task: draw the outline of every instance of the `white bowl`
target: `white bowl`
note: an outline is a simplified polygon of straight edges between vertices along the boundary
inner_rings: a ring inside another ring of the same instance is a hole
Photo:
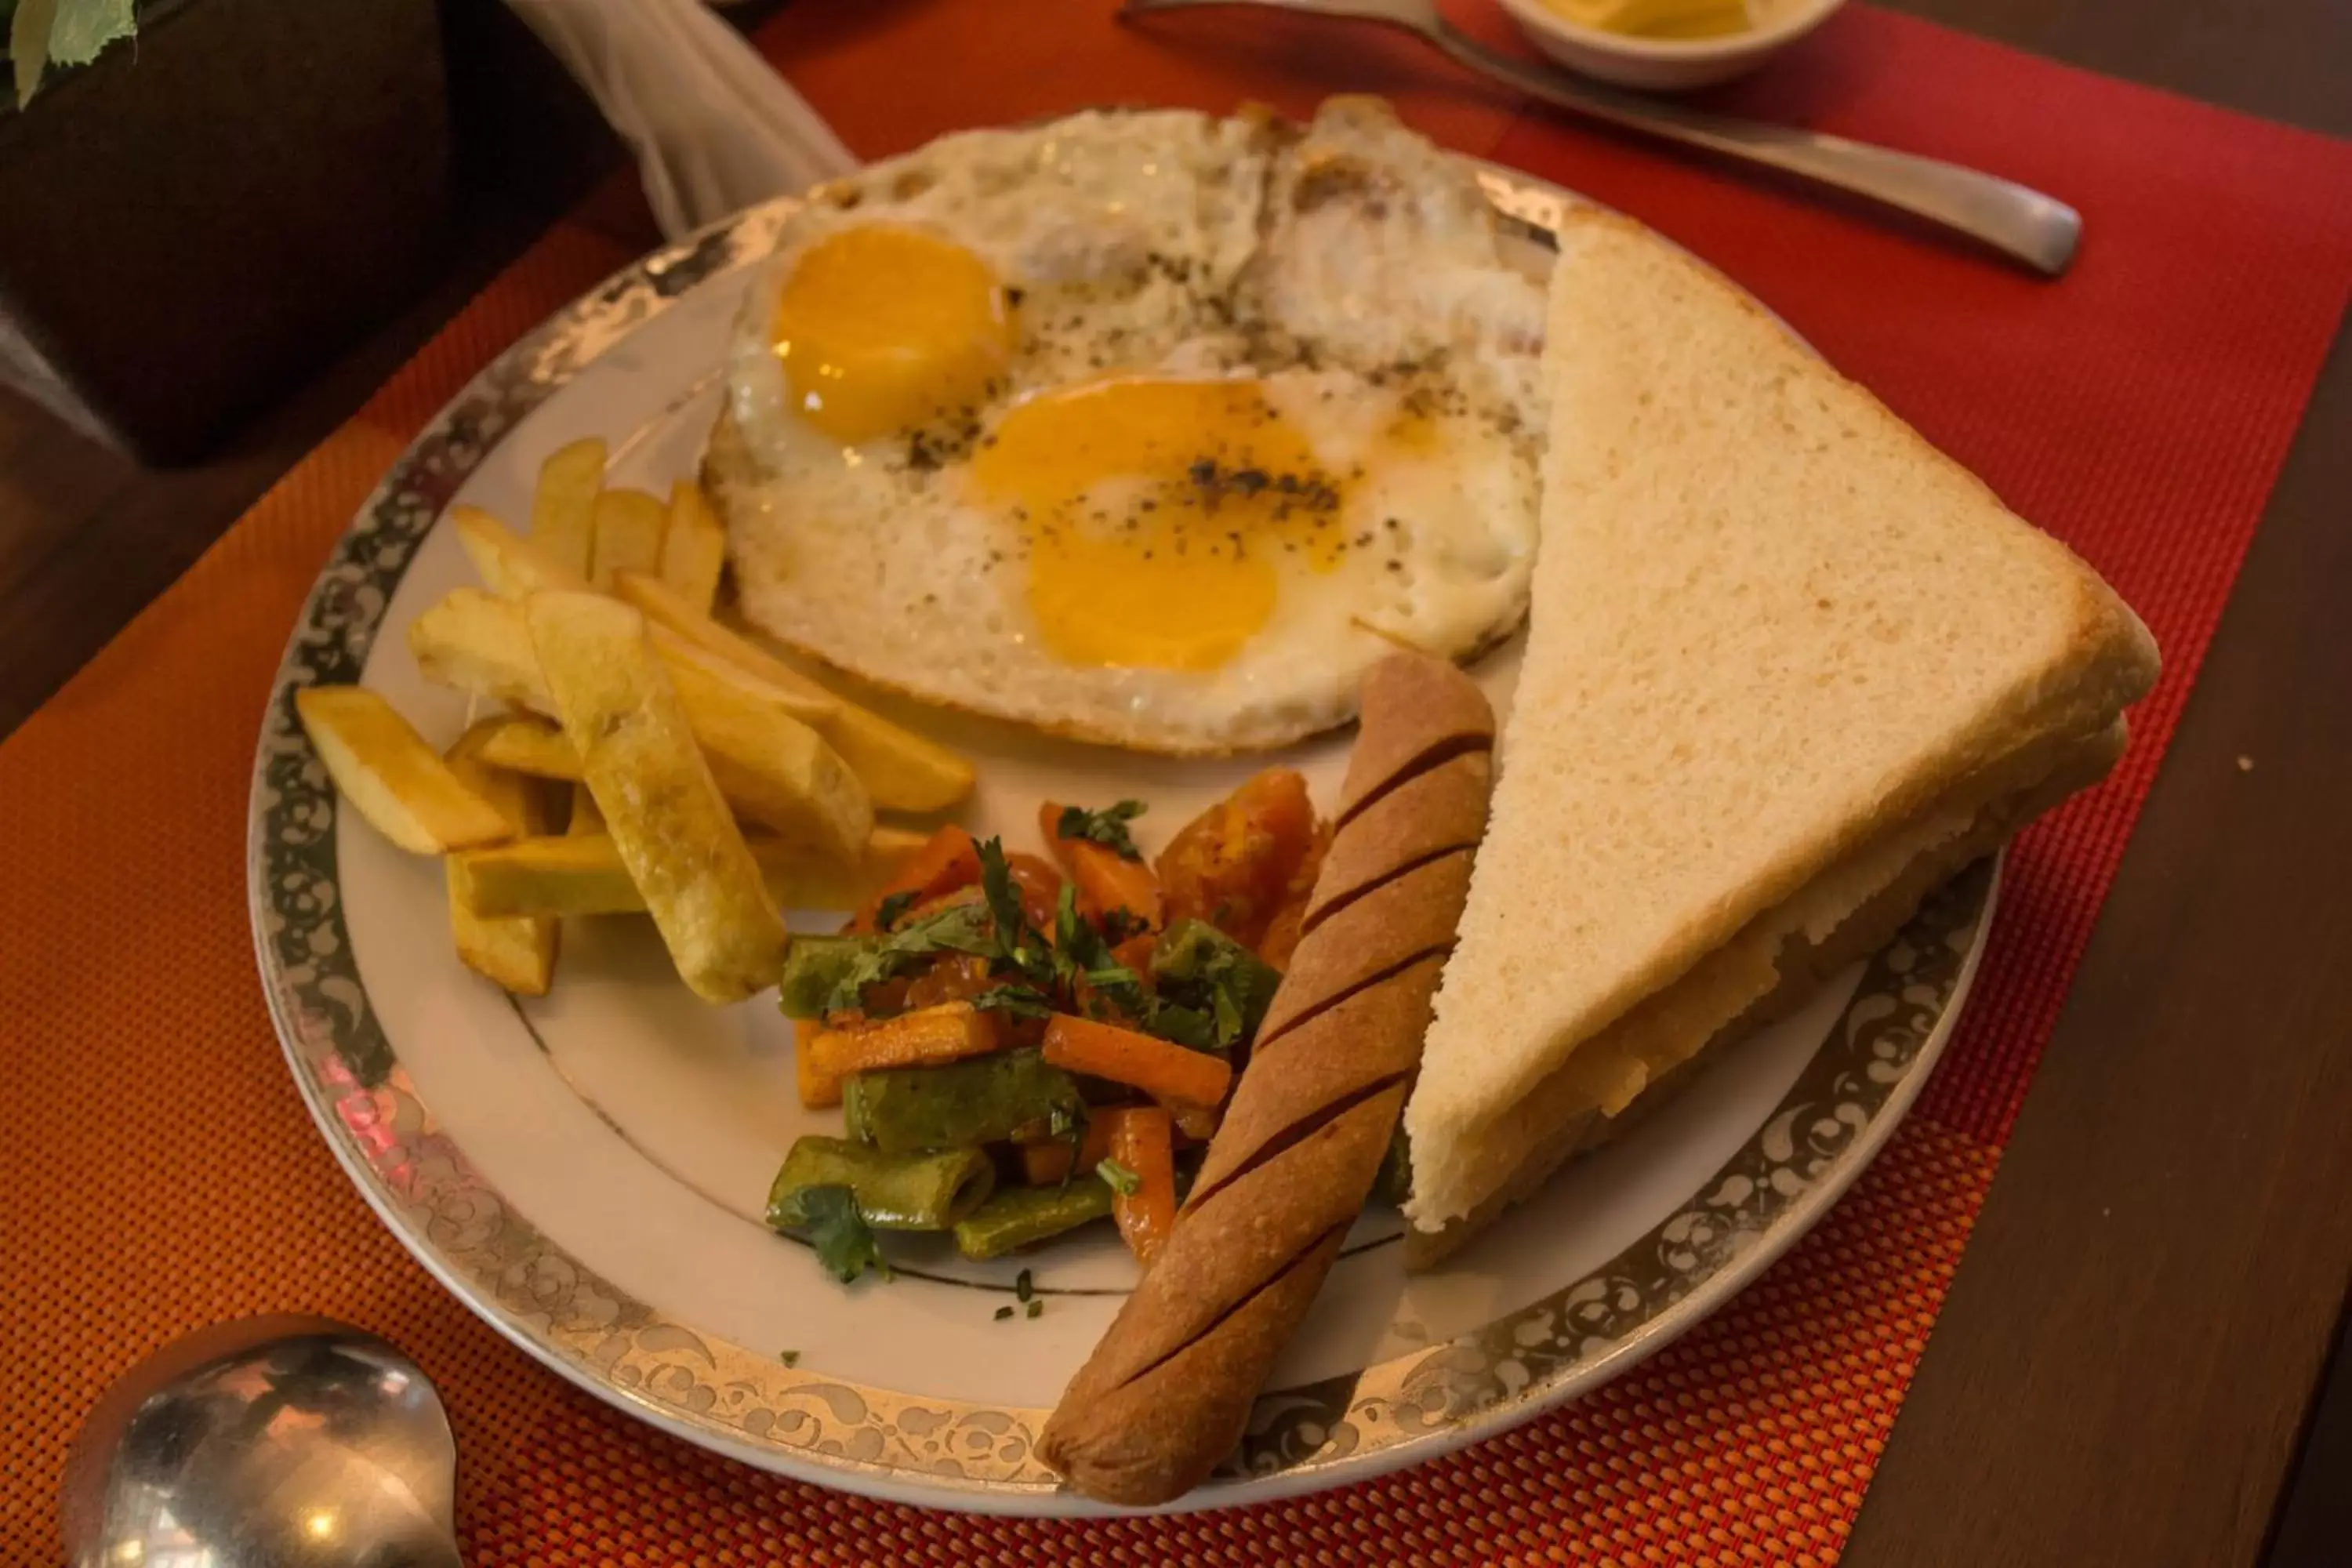
[[[1651,90],[1685,90],[1716,84],[1750,71],[1774,53],[1806,35],[1839,8],[1844,0],[1748,0],[1752,26],[1740,32],[1715,37],[1683,39],[1631,37],[1578,25],[1547,7],[1540,0],[1501,0],[1502,5],[1529,39],[1550,58],[1581,74],[1622,86]]]

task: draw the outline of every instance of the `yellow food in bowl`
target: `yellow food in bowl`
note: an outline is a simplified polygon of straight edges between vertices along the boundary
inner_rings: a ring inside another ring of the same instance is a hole
[[[1699,38],[1722,37],[1746,30],[1750,25],[1745,0],[1544,0],[1548,8],[1568,20],[1591,28],[1630,36],[1657,38]]]

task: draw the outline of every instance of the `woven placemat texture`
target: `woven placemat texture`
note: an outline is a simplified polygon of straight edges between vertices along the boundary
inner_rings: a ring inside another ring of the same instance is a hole
[[[1790,195],[1530,117],[1392,39],[1276,19],[1120,30],[1099,0],[1032,0],[1012,48],[1002,6],[947,0],[932,5],[788,7],[761,41],[863,154],[898,151],[940,131],[1108,102],[1271,103],[1297,114],[1329,90],[1384,90],[1448,144],[1569,183],[1649,220],[1725,269],[2113,580],[2157,630],[2168,666],[2116,776],[2023,837],[1966,1022],[1917,1110],[1872,1171],[1809,1238],[1728,1309],[1636,1372],[1568,1409],[1449,1459],[1330,1494],[1220,1515],[1066,1523],[984,1521],[876,1504],[769,1477],[635,1426],[539,1367],[446,1295],[373,1219],[311,1130],[278,1055],[255,977],[244,896],[246,788],[261,709],[289,626],[330,544],[403,444],[476,367],[628,256],[607,234],[564,225],[499,280],[0,750],[0,808],[8,867],[0,911],[0,1365],[23,1381],[0,1400],[0,1559],[55,1560],[54,1486],[80,1414],[124,1365],[193,1326],[243,1312],[305,1310],[352,1320],[406,1345],[440,1384],[459,1430],[464,1544],[474,1564],[708,1562],[733,1563],[1828,1563],[1837,1555],[1930,1329],[2043,1042],[2352,287],[2352,149],[2091,76],[1859,6],[1731,101],[1780,117],[1968,162],[2043,185],[2084,211],[2090,239],[2072,275],[2047,284]]]

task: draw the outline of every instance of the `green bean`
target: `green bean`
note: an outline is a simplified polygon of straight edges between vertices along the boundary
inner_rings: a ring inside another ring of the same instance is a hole
[[[850,1187],[862,1217],[875,1228],[903,1231],[948,1230],[982,1205],[993,1190],[996,1171],[986,1152],[972,1146],[914,1154],[887,1154],[863,1144],[829,1137],[805,1136],[795,1142],[772,1184],[767,1212],[769,1225],[780,1230],[800,1228],[809,1221],[800,1200],[815,1187]]]
[[[821,1017],[828,1000],[843,978],[873,952],[875,943],[862,937],[795,935],[791,942],[778,986],[781,1009],[787,1017],[804,1020]]]
[[[1113,1194],[1108,1184],[1087,1173],[1063,1185],[1013,1188],[1000,1192],[953,1227],[957,1246],[962,1256],[976,1259],[992,1258],[1049,1238],[1111,1214]]]
[[[1034,1047],[976,1057],[946,1065],[875,1070],[850,1075],[844,1087],[845,1121],[852,1137],[888,1153],[1005,1141],[1023,1124],[1042,1119],[1066,1123],[1084,1116],[1084,1101],[1075,1079],[1046,1062]]]

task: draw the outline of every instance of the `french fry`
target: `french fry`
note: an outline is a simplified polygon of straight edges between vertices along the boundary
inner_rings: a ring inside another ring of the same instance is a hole
[[[486,763],[545,781],[568,781],[569,807],[564,830],[568,836],[604,835],[606,826],[587,787],[582,784],[579,756],[556,723],[533,714],[515,714],[481,721],[478,754]]]
[[[593,505],[602,487],[607,454],[604,441],[591,437],[559,448],[542,463],[532,501],[530,539],[541,551],[577,578],[585,580],[593,567]]]
[[[668,526],[664,540],[658,575],[688,605],[706,614],[715,599],[725,563],[726,533],[698,482],[688,478],[675,481],[670,497]]]
[[[490,514],[472,506],[459,505],[450,508],[451,523],[477,572],[489,590],[508,598],[540,588],[583,588],[587,580],[538,541],[517,534]]]
[[[456,589],[420,614],[410,625],[407,640],[426,679],[474,695],[509,701],[551,718],[552,702],[525,627],[520,605],[482,589],[467,587]],[[682,677],[691,689],[681,694],[691,709],[719,684],[731,689],[731,700],[762,703],[805,725],[830,716],[838,704],[822,691],[814,697],[776,687],[721,664],[686,640],[659,627],[652,627],[652,644],[676,677],[680,664],[695,667]]]
[[[566,835],[573,837],[606,836],[606,826],[591,793],[584,784],[575,783],[572,787],[571,813],[567,820]]]
[[[409,650],[427,682],[519,705],[551,718],[555,710],[522,620],[522,606],[480,588],[457,588],[409,622]],[[650,628],[655,649],[675,678],[690,685],[682,696],[690,710],[717,683],[734,690],[734,700],[756,700],[807,725],[831,716],[838,705],[822,690],[813,696],[772,686],[722,663],[685,639],[658,626]],[[695,666],[681,676],[678,666]]]
[[[415,729],[377,693],[359,687],[316,686],[299,689],[294,697],[298,716],[340,795],[372,826],[400,847],[422,854],[438,854],[498,842],[514,836],[514,829],[496,806],[466,785]]]
[[[604,489],[594,500],[593,581],[599,589],[606,587],[619,572],[651,572],[658,570],[668,514],[660,500],[644,491],[628,489]]]
[[[449,857],[454,884],[468,910],[486,919],[524,915],[571,915],[642,912],[646,907],[612,838],[599,829],[581,835],[528,838]],[[746,834],[745,841],[777,901],[785,907],[820,910],[854,909],[887,879],[923,839],[909,829],[877,827],[858,865],[850,868],[767,834]]]
[[[716,1003],[740,1001],[775,983],[789,940],[782,919],[689,727],[683,704],[653,649],[642,616],[625,605],[593,594],[542,590],[522,602],[529,636],[566,731],[582,760],[584,780],[606,819],[617,850],[686,982],[698,995]]]
[[[830,699],[810,700],[757,680],[656,627],[650,641],[668,671],[695,734],[729,799],[743,815],[817,848],[848,858],[856,854],[872,827],[872,799],[845,763],[803,719],[828,711]],[[540,713],[553,713],[553,700],[530,643],[520,605],[479,589],[460,588],[423,612],[409,626],[409,645],[425,679],[471,694],[513,701]]]
[[[473,754],[489,766],[541,779],[577,782],[581,776],[580,759],[558,725],[534,714],[516,714],[483,720],[467,732],[474,741]]]
[[[503,700],[551,717],[554,709],[519,606],[483,589],[459,588],[426,608],[409,625],[408,643],[421,672],[427,680],[479,697]]]
[[[788,712],[786,695],[680,642],[657,634],[650,638],[691,717],[693,731],[725,795],[744,816],[808,847],[848,861],[859,854],[874,826],[874,805],[864,784],[817,731]]]
[[[925,813],[950,807],[969,795],[975,779],[971,764],[957,753],[832,693],[740,634],[712,619],[666,582],[647,575],[625,574],[614,577],[612,591],[644,612],[657,626],[775,689],[832,700],[834,712],[811,721],[864,782],[876,805],[887,809]]]
[[[546,916],[483,917],[475,913],[461,896],[460,853],[444,858],[452,931],[459,957],[467,966],[512,994],[545,995],[551,987],[558,952],[561,921]],[[541,781],[495,766],[486,760],[487,739],[506,720],[488,719],[470,726],[444,758],[454,773],[505,816],[518,835],[544,834],[549,829],[548,786]]]

